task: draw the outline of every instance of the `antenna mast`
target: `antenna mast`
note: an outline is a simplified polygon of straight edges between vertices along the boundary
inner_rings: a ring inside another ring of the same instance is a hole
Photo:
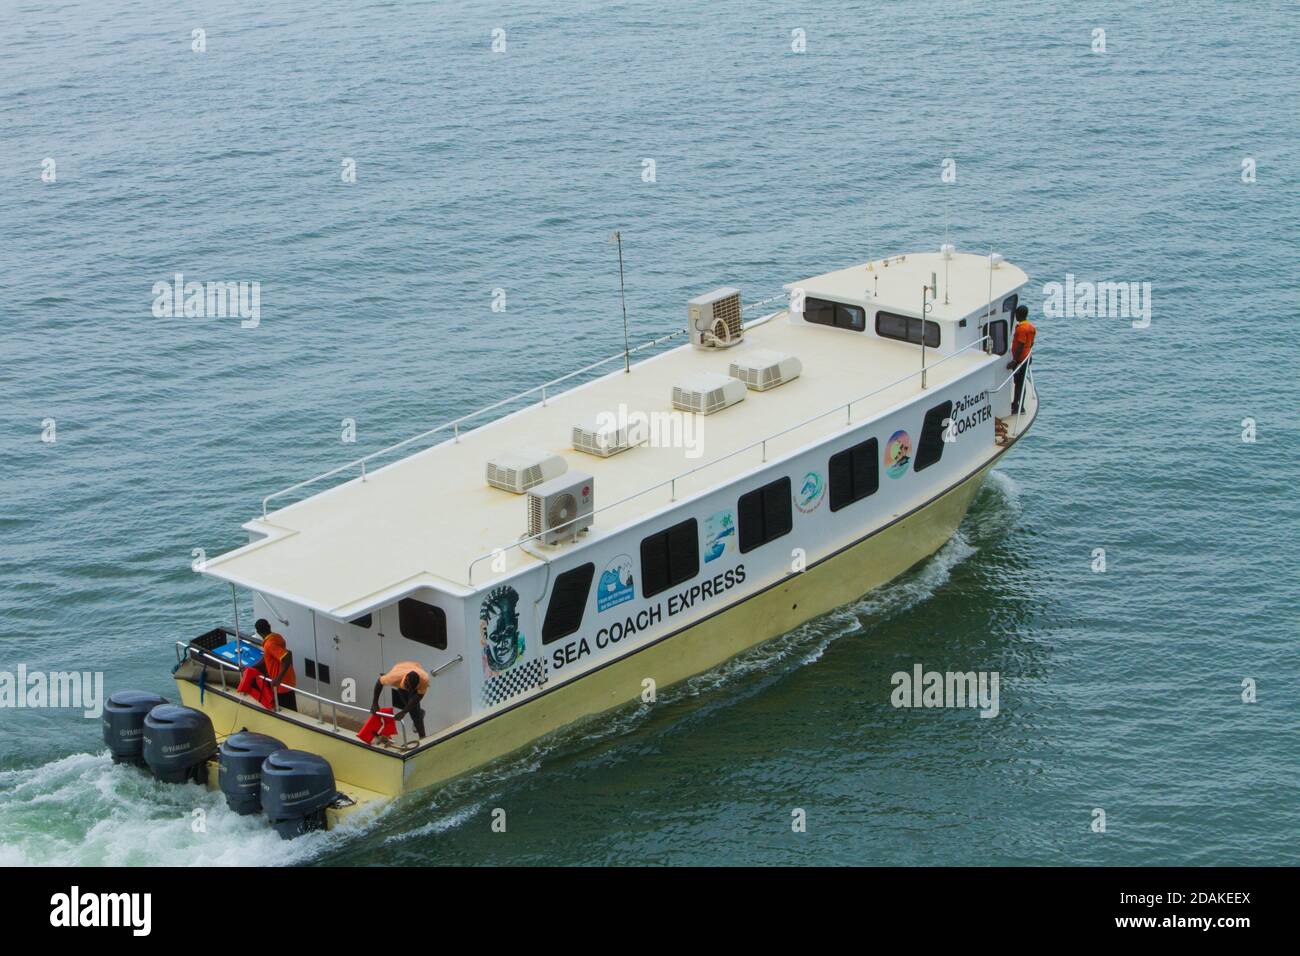
[[[618,251],[620,282],[620,296],[622,304],[625,360],[625,372],[630,372],[630,357],[628,341],[628,323],[625,294],[623,258],[621,248],[621,232],[616,230],[610,236],[609,243],[617,245]]]

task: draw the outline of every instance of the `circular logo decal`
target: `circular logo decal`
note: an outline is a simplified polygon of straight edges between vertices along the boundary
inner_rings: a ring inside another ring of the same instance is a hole
[[[823,500],[826,486],[823,478],[818,472],[810,471],[804,477],[794,496],[794,503],[800,512],[808,513],[817,509]]]
[[[912,444],[909,434],[904,430],[898,430],[890,437],[885,446],[883,462],[887,472],[891,478],[900,478],[906,473],[911,462]]]

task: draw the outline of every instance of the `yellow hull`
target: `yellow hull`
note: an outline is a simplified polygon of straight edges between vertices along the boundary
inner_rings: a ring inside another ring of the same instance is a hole
[[[243,728],[273,735],[292,748],[316,752],[330,761],[341,789],[359,803],[442,783],[519,749],[543,735],[585,718],[639,699],[647,677],[662,689],[709,669],[750,648],[863,595],[933,554],[953,535],[996,458],[932,502],[886,528],[805,570],[707,619],[581,677],[406,754],[366,747],[355,740],[275,715],[209,688],[201,705],[197,686],[185,680],[178,680],[183,703],[209,713],[220,736]]]

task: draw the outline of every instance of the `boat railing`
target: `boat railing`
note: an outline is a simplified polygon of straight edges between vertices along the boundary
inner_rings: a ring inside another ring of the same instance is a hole
[[[361,723],[371,715],[370,709],[356,704],[338,701],[311,692],[295,685],[292,689],[296,697],[305,697],[318,703],[316,718],[319,723],[324,723],[323,706],[330,707],[330,721],[334,733],[339,733],[338,708],[361,714]],[[241,667],[183,641],[175,641],[177,665],[188,659],[200,659],[205,663],[209,662],[219,668],[223,690],[230,690],[226,677],[227,671],[242,672]],[[398,720],[401,737],[401,749],[406,749],[419,741],[409,741],[405,724]],[[463,655],[457,656],[429,673],[431,677],[455,663],[463,661]],[[274,699],[274,713],[281,713],[278,693]],[[302,717],[309,716],[298,711]]]
[[[686,334],[686,329],[682,328],[565,374],[446,422],[406,439],[269,494],[262,499],[262,518],[268,517],[268,503],[323,480],[356,469],[362,482],[367,479],[367,465],[374,460],[415,443],[451,429],[455,440],[459,440],[461,426],[469,421],[539,393],[542,406],[553,396],[550,392],[554,387],[633,355],[658,346]],[[783,293],[743,306],[743,311],[751,310],[774,302],[788,300],[788,293]]]
[[[985,335],[938,361],[855,398],[768,435],[763,438],[640,490],[619,500],[595,509],[591,512],[592,516],[621,506],[652,492],[666,487],[670,490],[669,502],[677,501],[677,483],[734,457],[757,449],[761,450],[761,462],[766,463],[768,443],[820,420],[841,413],[845,415],[845,426],[852,424],[852,410],[854,405],[904,384],[910,380],[921,376],[973,349],[983,347],[992,337]],[[577,522],[586,520],[589,515],[583,515],[539,533],[521,537],[515,541],[479,555],[469,563],[465,582],[472,588],[474,569],[480,562],[499,557],[513,548],[520,548]]]

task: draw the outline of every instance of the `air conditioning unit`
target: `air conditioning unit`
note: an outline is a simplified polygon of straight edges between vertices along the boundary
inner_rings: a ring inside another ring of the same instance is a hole
[[[743,337],[743,327],[740,290],[732,287],[722,287],[691,299],[688,303],[688,331],[693,345],[700,348],[727,348],[739,343]]]
[[[564,474],[567,469],[567,462],[559,455],[534,449],[519,449],[513,452],[500,454],[487,462],[486,471],[486,481],[490,486],[517,494],[522,494],[531,488]]]
[[[576,425],[572,428],[572,446],[575,450],[598,457],[607,458],[631,447],[626,426],[602,423],[599,418],[589,422]]]
[[[577,472],[549,481],[530,490],[527,497],[528,531],[530,537],[539,536],[543,544],[551,545],[560,541],[576,539],[577,534],[593,525],[594,489],[592,476]]]
[[[672,402],[675,408],[704,415],[709,415],[742,401],[746,394],[745,385],[740,381],[724,374],[705,373],[687,379],[673,387]]]
[[[799,358],[781,352],[762,350],[757,350],[730,363],[729,370],[730,377],[740,380],[747,388],[757,391],[765,391],[776,387],[799,377],[803,368]]]

